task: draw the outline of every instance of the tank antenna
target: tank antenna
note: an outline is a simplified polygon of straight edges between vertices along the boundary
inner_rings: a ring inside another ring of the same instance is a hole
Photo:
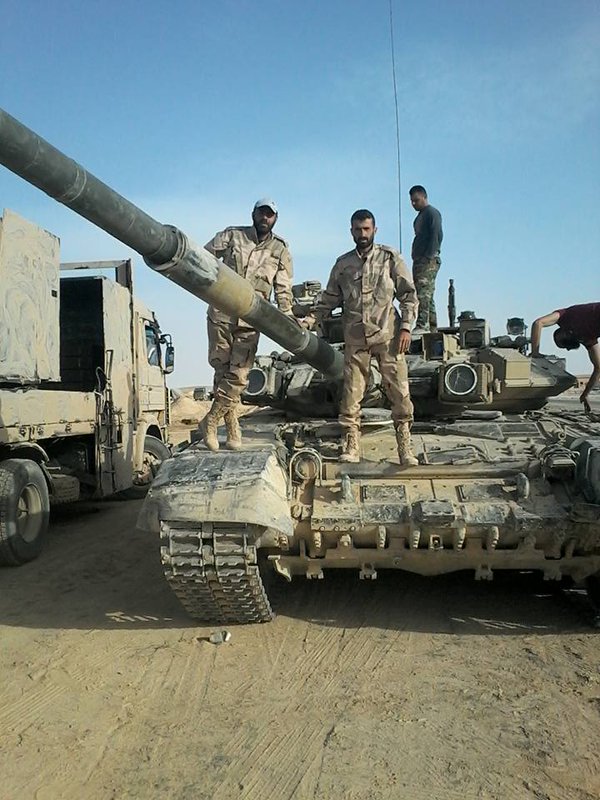
[[[401,208],[402,203],[401,186],[401,162],[400,139],[398,97],[397,88],[394,37],[393,16],[393,0],[389,0],[389,14],[390,32],[391,52],[392,74],[395,108],[396,132],[397,168],[398,192],[398,233],[399,249],[402,253],[402,231]]]

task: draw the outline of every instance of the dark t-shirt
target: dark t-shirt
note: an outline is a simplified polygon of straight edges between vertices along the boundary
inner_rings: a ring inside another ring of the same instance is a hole
[[[563,309],[556,310],[559,315],[558,325],[561,329],[572,332],[576,339],[587,347],[591,347],[597,343],[600,336],[600,302],[598,303],[592,303],[576,305]]]
[[[427,205],[426,207],[420,210],[413,224],[415,235],[412,246],[412,259],[415,260],[423,258],[433,258],[439,255],[441,243],[443,238],[442,223],[442,218],[440,212],[431,205]]]

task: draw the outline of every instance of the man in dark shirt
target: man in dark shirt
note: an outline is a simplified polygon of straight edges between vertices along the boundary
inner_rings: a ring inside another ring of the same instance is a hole
[[[590,405],[587,398],[600,377],[600,345],[597,341],[600,337],[600,302],[576,305],[557,310],[535,320],[532,326],[531,342],[532,350],[531,357],[539,357],[539,352],[542,328],[555,324],[559,327],[554,331],[553,338],[557,347],[569,350],[578,348],[582,344],[586,347],[593,369],[592,373],[580,397],[580,401],[583,405],[587,414],[591,411]]]
[[[426,189],[420,185],[415,185],[409,191],[412,207],[419,212],[414,221],[414,229],[415,235],[412,246],[413,278],[419,301],[419,308],[414,333],[423,333],[437,328],[437,319],[434,299],[435,281],[441,264],[440,251],[443,236],[441,215],[439,211],[429,204]]]

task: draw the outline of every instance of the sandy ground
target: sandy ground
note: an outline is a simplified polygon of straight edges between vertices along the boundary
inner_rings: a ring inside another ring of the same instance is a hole
[[[265,626],[230,627],[231,641],[215,646],[206,640],[214,628],[198,627],[184,613],[161,575],[157,540],[134,529],[140,503],[114,501],[67,508],[54,516],[48,547],[38,561],[17,569],[0,568],[0,728],[1,800],[58,800],[152,798],[182,800],[393,799],[410,800],[587,800],[600,797],[600,687],[598,635],[562,597],[532,576],[498,577],[491,583],[477,583],[463,574],[429,580],[396,572],[371,583],[359,581],[355,573],[328,575],[324,581],[296,581],[282,592],[275,621]],[[187,433],[180,425],[176,440]]]
[[[231,627],[232,639],[227,644],[213,645],[206,640],[212,629],[197,626],[183,613],[161,574],[156,540],[134,529],[139,502],[110,502],[68,509],[54,519],[47,549],[39,560],[18,569],[0,568],[1,649],[0,750],[2,800],[173,798],[178,800],[320,798],[408,798],[412,800],[491,798],[574,800],[600,797],[600,688],[597,633],[586,627],[572,607],[531,577],[484,583],[458,575],[430,580],[396,573],[369,584],[350,574],[337,574],[318,582],[296,581],[284,592],[275,621],[265,626]]]

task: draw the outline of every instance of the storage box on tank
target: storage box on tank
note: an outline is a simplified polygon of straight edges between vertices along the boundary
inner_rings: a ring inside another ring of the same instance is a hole
[[[59,325],[59,273],[60,255],[58,238],[6,209],[0,221],[0,383],[38,384],[44,381],[60,381]]]
[[[531,359],[517,351],[506,348],[498,348],[490,347],[478,352],[478,360],[493,365],[494,379],[500,382],[500,387],[511,388],[531,387]]]

